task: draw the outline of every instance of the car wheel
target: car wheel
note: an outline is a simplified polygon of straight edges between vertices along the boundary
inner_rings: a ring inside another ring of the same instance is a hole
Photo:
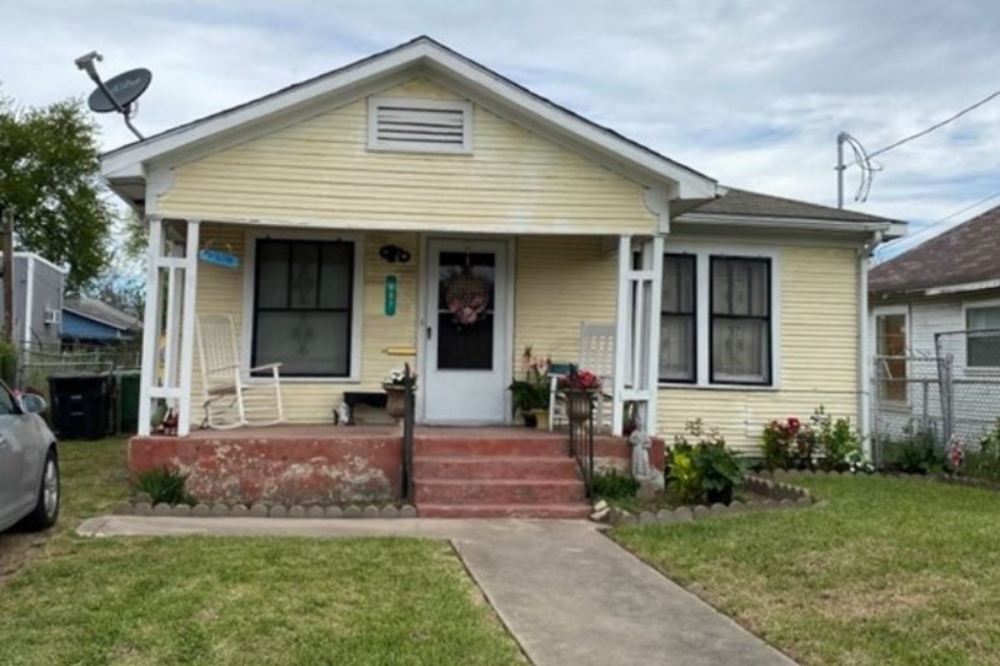
[[[60,482],[58,460],[54,449],[50,449],[46,457],[36,505],[32,512],[25,520],[25,527],[30,530],[38,531],[46,529],[52,526],[58,518],[60,502]]]

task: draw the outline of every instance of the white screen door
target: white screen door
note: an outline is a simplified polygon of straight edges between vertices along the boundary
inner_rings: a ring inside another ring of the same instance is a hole
[[[501,241],[432,241],[428,243],[428,277],[425,320],[425,379],[423,383],[425,420],[430,423],[455,424],[504,423],[506,415],[506,316],[507,304],[505,244]]]

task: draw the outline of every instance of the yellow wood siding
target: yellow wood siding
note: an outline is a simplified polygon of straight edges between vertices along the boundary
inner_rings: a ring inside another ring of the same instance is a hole
[[[785,247],[781,249],[780,271],[781,302],[780,323],[780,390],[681,389],[661,387],[658,398],[659,433],[670,443],[674,435],[682,432],[686,421],[701,418],[706,426],[718,428],[731,446],[756,451],[762,426],[769,420],[791,416],[808,417],[820,403],[834,416],[849,416],[857,425],[858,311],[857,255],[854,250],[799,247]]]
[[[650,233],[655,227],[655,217],[643,206],[643,187],[477,106],[473,115],[473,155],[459,155],[376,152],[367,151],[367,101],[362,99],[267,135],[175,168],[173,186],[156,200],[157,215],[294,226],[321,226],[330,228],[459,231],[520,231],[558,233]],[[426,80],[416,79],[380,94],[430,98],[456,98],[450,91]]]
[[[576,237],[569,238],[522,236],[516,242],[514,361],[516,374],[520,372],[520,358],[526,346],[531,346],[534,356],[551,357],[554,361],[575,362],[579,355],[579,333],[581,323],[613,323],[615,319],[617,286],[617,252],[606,250],[600,238]]]
[[[364,238],[363,292],[362,327],[361,382],[302,382],[295,380],[282,383],[282,393],[286,416],[290,421],[305,422],[331,421],[333,408],[340,403],[344,391],[380,391],[381,380],[391,369],[410,359],[386,356],[383,351],[386,347],[414,345],[417,317],[417,279],[420,261],[418,235],[403,233],[370,233]],[[242,270],[227,269],[204,263],[199,264],[196,310],[198,314],[229,314],[237,319],[237,335],[241,335],[243,314],[246,226],[216,224],[203,224],[201,235],[204,243],[211,242],[214,246],[229,247],[241,260]],[[396,316],[388,317],[384,314],[384,279],[389,274],[397,276],[398,284]],[[378,256],[378,249],[385,244],[395,244],[409,251],[412,257],[410,262],[389,264]],[[201,419],[202,390],[199,359],[195,353],[193,403],[196,409],[195,419]],[[280,230],[275,232],[275,237],[281,237]]]

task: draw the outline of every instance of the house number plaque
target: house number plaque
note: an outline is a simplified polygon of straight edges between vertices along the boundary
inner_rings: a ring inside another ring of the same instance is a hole
[[[397,277],[393,275],[388,275],[385,280],[384,297],[384,312],[386,316],[391,317],[395,316],[397,307],[397,294],[398,290],[397,281]]]

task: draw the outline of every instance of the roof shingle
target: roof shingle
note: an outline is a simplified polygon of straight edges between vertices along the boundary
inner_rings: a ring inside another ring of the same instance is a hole
[[[874,293],[897,293],[1000,279],[1000,205],[941,234],[894,258],[873,268],[869,275],[869,290]]]

